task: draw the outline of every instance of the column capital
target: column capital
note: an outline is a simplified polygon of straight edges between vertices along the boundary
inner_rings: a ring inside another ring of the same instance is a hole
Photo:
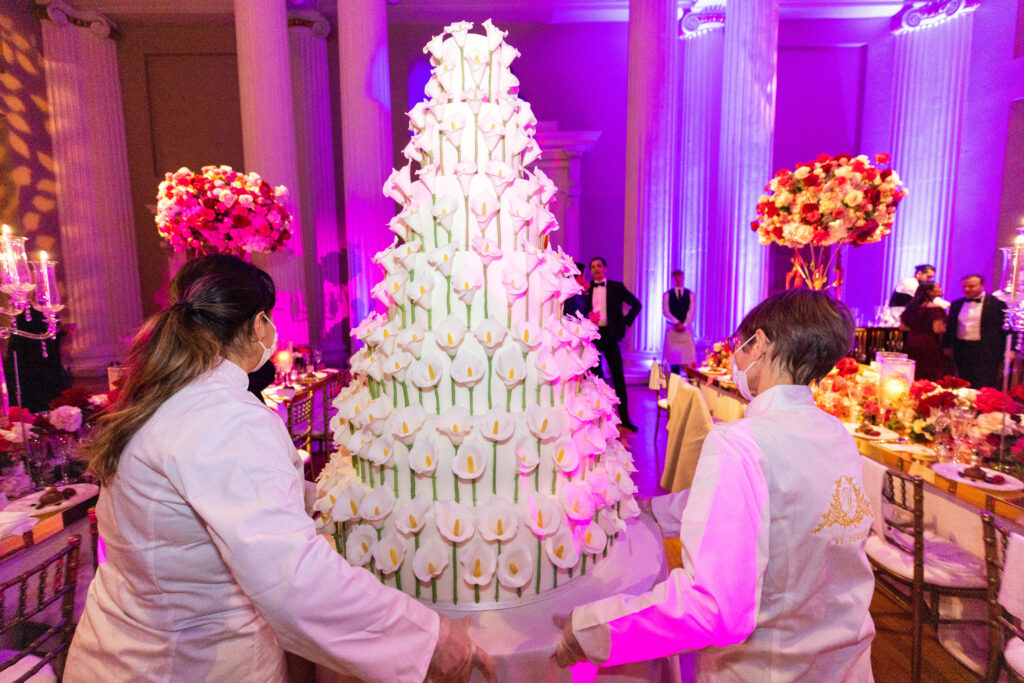
[[[117,26],[104,15],[96,12],[77,9],[64,0],[36,0],[37,4],[44,7],[47,16],[57,27],[64,28],[71,26],[86,28],[98,38],[109,38]]]
[[[726,19],[726,7],[724,1],[719,4],[705,6],[698,9],[687,9],[679,21],[679,37],[686,39],[695,37],[712,30],[724,27]]]
[[[331,31],[331,27],[327,18],[319,12],[310,10],[290,10],[288,13],[288,27],[304,27],[309,28],[313,36],[323,39],[327,38]]]
[[[974,10],[980,5],[981,0],[938,0],[918,5],[917,7],[909,6],[897,15],[898,24],[894,32],[899,33],[926,28],[939,24]]]

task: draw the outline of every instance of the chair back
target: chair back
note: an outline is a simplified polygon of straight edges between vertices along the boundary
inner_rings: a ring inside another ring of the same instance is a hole
[[[981,513],[988,584],[987,596],[989,607],[989,658],[987,663],[985,681],[997,681],[1003,664],[1003,655],[1007,634],[1018,634],[1022,632],[1020,620],[1005,610],[998,600],[1005,566],[1007,549],[1010,535],[1009,531],[1000,525],[992,513],[985,511]],[[1024,571],[1023,566],[1016,571]]]
[[[672,373],[669,376],[666,394],[666,398],[669,406],[671,406],[679,389],[681,378],[679,375]]]
[[[296,447],[309,451],[313,425],[314,392],[308,390],[299,392],[288,404],[287,419],[288,430]]]
[[[893,509],[890,515],[882,514],[886,541],[909,553],[914,555],[914,581],[923,581],[924,571],[924,502],[923,481],[921,477],[887,469],[884,474],[882,485],[882,496],[884,503],[888,503]]]
[[[330,425],[331,418],[337,413],[337,409],[333,405],[334,399],[339,395],[344,384],[344,378],[341,371],[327,379],[323,385],[322,405],[323,415],[323,441],[322,448],[323,452],[328,452],[333,442],[333,434]]]
[[[17,651],[15,655],[0,664],[0,680],[9,680],[3,673],[28,656],[33,655],[39,658],[17,681],[26,681],[52,662],[62,663],[70,644],[74,629],[73,618],[80,546],[80,536],[71,536],[63,549],[30,570],[0,584],[0,636],[11,643]],[[31,622],[54,604],[60,604],[59,617],[53,625],[45,625],[34,632],[29,627]]]
[[[648,384],[649,389],[660,393],[666,386],[665,381],[667,376],[664,371],[664,365],[657,362],[652,362],[651,367]]]

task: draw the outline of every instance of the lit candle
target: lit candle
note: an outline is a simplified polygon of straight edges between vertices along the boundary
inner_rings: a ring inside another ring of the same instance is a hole
[[[10,228],[7,224],[3,224],[0,234],[0,258],[2,258],[3,277],[6,281],[10,276],[12,270],[11,265],[10,245],[11,239],[11,232]]]
[[[884,401],[888,403],[894,403],[905,394],[907,390],[907,384],[902,378],[894,377],[890,377],[884,384],[882,388],[882,393]]]
[[[53,267],[48,262],[47,252],[41,250],[40,255],[40,267],[39,271],[37,296],[40,303],[48,305],[52,302],[51,279],[50,271]]]
[[[1022,249],[1024,246],[1024,234],[1018,234],[1015,240],[1015,248],[1013,270],[1013,275],[1011,293],[1011,301],[1017,301],[1020,267],[1021,265],[1020,261]]]

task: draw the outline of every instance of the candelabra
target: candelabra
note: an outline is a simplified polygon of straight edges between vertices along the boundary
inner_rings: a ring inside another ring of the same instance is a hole
[[[1015,350],[1018,354],[1024,351],[1024,293],[1021,280],[1021,257],[1024,250],[1024,227],[1018,227],[1014,247],[1003,248],[1004,262],[1002,289],[1003,296],[1007,297],[1004,324],[1004,329],[1010,332],[1006,340],[1003,374],[1003,393],[1008,391],[1011,378],[1013,365],[1011,349]],[[998,460],[999,469],[1007,470],[1011,460],[1006,452],[1007,416],[1004,410]]]
[[[26,237],[13,236],[9,227],[3,224],[0,236],[0,291],[8,295],[7,306],[0,306],[0,313],[11,318],[10,324],[0,324],[0,339],[6,339],[14,335],[42,342],[42,357],[47,357],[46,340],[56,338],[59,322],[58,313],[63,309],[55,275],[56,262],[49,259],[45,251],[40,252],[39,262],[29,262],[25,248]],[[16,323],[17,317],[24,314],[26,320],[30,321],[34,309],[46,324],[46,330],[37,333],[19,329]],[[9,407],[6,379],[0,364],[0,391],[2,398],[0,418],[6,418]],[[20,394],[20,380],[15,363],[16,392]]]

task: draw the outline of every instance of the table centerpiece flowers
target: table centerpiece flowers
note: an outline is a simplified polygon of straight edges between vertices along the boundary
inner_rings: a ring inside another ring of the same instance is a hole
[[[875,154],[874,164],[866,155],[839,154],[834,156],[822,153],[815,161],[797,164],[794,169],[780,169],[768,183],[756,207],[757,218],[750,224],[763,245],[774,243],[794,248],[793,269],[787,278],[787,285],[799,286],[805,284],[812,289],[819,290],[842,284],[842,272],[839,262],[839,247],[846,244],[856,247],[879,241],[890,233],[898,204],[906,193],[898,174],[888,166],[889,154]],[[835,281],[831,274],[835,267]]]
[[[161,236],[167,240],[174,251],[191,251],[198,255],[213,253],[226,253],[249,259],[252,253],[274,252],[283,248],[291,236],[289,225],[292,218],[283,201],[289,193],[284,186],[273,187],[256,172],[242,173],[223,166],[204,166],[198,173],[184,167],[173,173],[167,173],[159,186],[157,197],[156,225]]]

